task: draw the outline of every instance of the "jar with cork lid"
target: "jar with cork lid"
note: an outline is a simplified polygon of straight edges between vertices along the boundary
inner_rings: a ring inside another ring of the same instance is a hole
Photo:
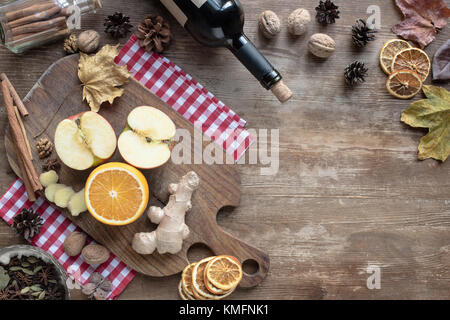
[[[44,44],[67,36],[71,31],[81,28],[82,16],[89,13],[95,13],[102,5],[101,0],[16,0],[8,3],[0,7],[0,37],[1,43],[11,51],[15,53],[21,53],[31,48],[38,47]]]

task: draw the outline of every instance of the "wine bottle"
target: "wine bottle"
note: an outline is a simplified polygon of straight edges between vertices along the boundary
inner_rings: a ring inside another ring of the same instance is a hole
[[[291,99],[292,93],[288,87],[283,83],[281,75],[256,48],[243,32],[244,20],[244,12],[242,6],[238,0],[161,0],[162,4],[166,7],[183,27],[200,43],[206,46],[215,47],[225,47],[229,49],[253,75],[262,85],[266,90],[271,90],[281,103]]]

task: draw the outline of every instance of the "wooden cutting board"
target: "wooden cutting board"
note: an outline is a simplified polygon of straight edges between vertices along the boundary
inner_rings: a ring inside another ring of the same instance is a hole
[[[241,287],[252,287],[258,285],[267,275],[269,268],[269,258],[266,253],[234,237],[220,228],[216,221],[217,211],[226,206],[238,206],[240,201],[240,178],[235,165],[208,165],[204,164],[190,165],[175,165],[170,162],[160,168],[143,171],[150,185],[150,204],[163,206],[168,200],[167,188],[169,184],[178,182],[179,178],[189,171],[194,170],[201,179],[199,189],[194,193],[192,210],[186,215],[186,222],[192,232],[185,242],[182,251],[176,255],[166,254],[139,255],[132,250],[131,243],[134,233],[152,231],[156,227],[150,223],[145,214],[137,221],[127,226],[115,227],[105,225],[92,218],[88,212],[74,218],[64,209],[64,214],[98,242],[104,245],[129,266],[138,272],[151,276],[159,277],[172,275],[180,272],[188,263],[187,252],[193,244],[203,244],[209,247],[216,255],[227,254],[235,256],[243,263],[247,261],[253,264],[256,262],[258,270],[254,275],[244,274]],[[81,86],[77,75],[78,55],[73,55],[61,59],[50,67],[27,95],[24,102],[31,115],[23,121],[33,150],[34,162],[39,175],[42,171],[42,163],[37,154],[33,137],[43,129],[60,104],[65,101],[43,137],[47,137],[53,142],[56,126],[61,120],[89,109],[86,103],[82,101]],[[193,138],[194,129],[193,125],[132,78],[125,87],[125,94],[116,100],[112,106],[103,106],[100,112],[112,125],[118,137],[124,127],[127,115],[135,106],[146,105],[153,106],[168,114],[178,128],[187,129]],[[63,165],[60,171],[60,182],[72,186],[77,191],[82,189],[91,170],[81,172],[70,169]],[[5,140],[8,159],[14,171],[19,174],[10,134],[8,129]],[[123,161],[117,151],[111,161]],[[179,143],[190,143],[193,151],[194,145],[192,140]]]

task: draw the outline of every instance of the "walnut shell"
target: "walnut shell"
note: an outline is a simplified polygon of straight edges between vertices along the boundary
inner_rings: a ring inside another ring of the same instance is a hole
[[[308,10],[303,8],[300,8],[295,10],[289,15],[288,20],[288,29],[289,33],[295,36],[299,36],[305,34],[307,30],[308,25],[311,21],[311,17],[309,12]]]
[[[319,33],[312,35],[308,43],[308,47],[310,52],[314,55],[321,58],[327,58],[331,56],[334,52],[336,48],[336,44],[334,40],[329,36],[325,34]]]
[[[96,244],[92,244],[85,246],[81,253],[83,260],[87,263],[91,265],[97,265],[101,264],[105,262],[109,259],[110,253],[108,249],[103,246]]]
[[[100,35],[97,31],[93,30],[87,30],[83,32],[78,36],[78,49],[87,54],[95,52],[98,48],[100,43]]]
[[[67,255],[72,256],[76,256],[80,254],[81,253],[86,241],[86,237],[83,233],[79,232],[73,232],[66,238],[63,244],[64,251],[65,251]]]
[[[263,12],[262,12],[259,18],[259,27],[264,37],[268,38],[269,39],[273,38],[279,34],[281,30],[281,22],[279,18],[273,11],[268,10]]]

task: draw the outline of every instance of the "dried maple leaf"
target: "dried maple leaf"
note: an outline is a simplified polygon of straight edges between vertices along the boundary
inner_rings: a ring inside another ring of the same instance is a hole
[[[87,101],[92,111],[98,112],[102,103],[108,101],[111,105],[115,98],[122,96],[124,89],[117,88],[128,82],[130,75],[126,66],[119,67],[114,60],[118,53],[117,46],[106,45],[96,55],[90,56],[81,52],[78,69],[78,75],[80,80],[83,84],[83,100]]]
[[[433,158],[437,160],[445,161],[450,154],[450,92],[443,88],[434,86],[424,86],[423,89],[427,99],[414,102],[402,115],[401,120],[412,127],[428,128],[429,132],[420,141],[418,157],[421,161],[428,158]]]
[[[395,0],[396,4],[402,12],[404,16],[404,20],[392,28],[393,32],[405,39],[413,41],[418,43],[422,49],[434,40],[437,32],[447,24],[447,20],[450,16],[450,10],[446,5],[445,0]]]

